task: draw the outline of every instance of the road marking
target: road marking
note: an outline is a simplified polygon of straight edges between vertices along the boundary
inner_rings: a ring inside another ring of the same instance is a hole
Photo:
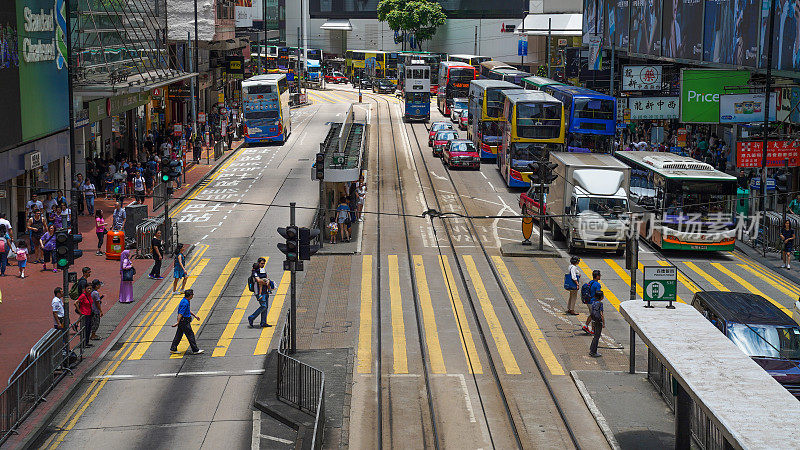
[[[399,276],[398,259],[397,255],[388,255],[388,272],[390,296],[391,315],[393,342],[393,368],[395,374],[404,374],[408,373],[408,366],[407,361],[405,331],[399,280]]]
[[[206,298],[197,313],[200,318],[191,323],[196,332],[198,331],[200,326],[211,312],[211,310],[218,299],[221,292],[230,277],[240,258],[236,257],[230,259],[226,265]],[[187,350],[189,346],[188,340],[182,340],[178,347],[178,354],[171,354],[169,358],[174,359],[182,358]]]
[[[679,282],[683,284],[686,288],[694,293],[698,293],[701,289],[697,287],[697,285],[693,282],[680,271],[678,271],[677,274]],[[658,263],[663,266],[674,266],[670,262],[662,260],[658,260]]]
[[[753,286],[753,285],[728,269],[721,264],[713,261],[712,266],[713,266],[730,277],[749,291],[754,294],[759,295],[766,299],[780,309],[790,317],[792,317],[791,311],[784,306]]]
[[[268,350],[282,310],[288,290],[290,286],[291,275],[291,271],[284,271],[282,277],[278,286],[271,306],[267,316],[267,322],[274,325],[270,327],[263,328],[255,348],[254,355],[265,355]]]
[[[516,362],[499,320],[495,312],[481,278],[479,272],[471,255],[463,255],[466,267],[480,303],[484,315],[495,343],[498,352],[504,365],[507,374],[521,374],[520,370]]]
[[[546,364],[552,375],[564,375],[565,373],[561,365],[547,342],[541,329],[533,316],[531,311],[522,296],[513,280],[507,267],[500,256],[493,256],[492,259],[506,288],[528,331],[539,353]]]
[[[423,260],[421,255],[414,255],[413,260],[421,311],[423,316],[423,324],[425,331],[425,337],[429,355],[431,368],[432,372],[439,374],[446,373],[445,365],[439,340],[438,331],[424,267]]]
[[[482,368],[469,325],[453,274],[447,256],[441,255],[439,261],[445,283],[448,288],[448,292],[453,310],[456,324],[459,328],[461,338],[461,342],[470,373],[482,374]]]
[[[611,289],[607,288],[606,284],[601,281],[601,285],[605,297],[614,308],[619,311],[620,302]],[[593,270],[587,265],[582,258],[579,262],[579,266],[587,277],[586,280],[591,280]]]
[[[604,261],[626,284],[626,285],[630,286],[631,282],[631,278],[620,265],[611,259],[604,259]],[[637,282],[635,286],[637,294],[640,298],[643,298],[643,291],[641,286]],[[641,263],[640,266],[641,269]],[[604,292],[605,295],[605,289]]]
[[[778,283],[791,290],[796,294],[794,295],[800,295],[800,289],[796,287],[781,276],[772,272],[770,269],[765,268],[759,264],[754,261],[747,258],[743,258],[736,254],[732,253],[733,256],[754,269],[760,272],[764,275],[770,278],[775,282]]]
[[[372,255],[364,255],[362,259],[361,296],[358,351],[358,373],[366,374],[371,373],[372,363],[372,303],[373,301],[372,280],[373,269],[372,264]]]
[[[688,261],[684,261],[684,264],[707,281],[713,285],[717,290],[722,291],[729,292],[730,290],[717,280],[705,271],[699,267],[693,262]]]
[[[783,286],[782,284],[776,283],[770,278],[746,264],[737,264],[741,267],[750,272],[767,283],[780,291],[786,295],[793,302],[797,300],[798,294],[795,292]]]
[[[219,174],[229,167],[242,153],[240,150],[245,147],[240,147],[240,149],[223,164],[216,169],[211,176],[204,181],[194,192],[182,201],[170,212],[169,217],[174,218],[178,214],[202,192],[219,176]]]
[[[253,295],[253,294],[246,285],[242,294],[222,334],[217,343],[212,355],[212,357],[220,357],[225,356],[236,332],[245,314],[246,309]]]
[[[129,357],[130,360],[137,360],[141,359],[150,346],[155,340],[162,329],[169,320],[178,306],[183,297],[181,293],[170,294],[170,300],[160,312],[139,343]],[[194,282],[211,260],[203,257],[190,273],[186,285],[186,289],[190,289]]]

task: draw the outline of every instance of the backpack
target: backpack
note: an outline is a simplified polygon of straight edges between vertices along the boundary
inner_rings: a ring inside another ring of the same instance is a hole
[[[79,287],[77,282],[73,283],[70,289],[68,294],[70,298],[74,301],[78,299],[80,295]]]
[[[6,246],[6,240],[4,237],[0,237],[0,253],[3,253],[7,251]]]
[[[248,291],[253,292],[255,291],[255,280],[253,275],[251,274],[249,278],[248,276],[247,282]]]
[[[598,321],[602,319],[601,314],[602,302],[600,301],[595,301],[591,306],[591,316],[592,320],[596,320]]]
[[[591,281],[586,283],[582,285],[581,290],[581,299],[582,303],[587,304],[591,303],[592,298],[591,291],[591,283],[593,280]]]

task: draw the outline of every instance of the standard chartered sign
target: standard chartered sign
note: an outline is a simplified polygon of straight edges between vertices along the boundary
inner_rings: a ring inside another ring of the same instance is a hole
[[[55,0],[51,9],[40,8],[36,11],[28,6],[24,7],[23,12],[25,36],[21,41],[22,53],[23,62],[30,63],[56,61],[59,70],[65,65],[66,44],[64,32],[66,23],[64,17],[64,0]]]
[[[682,69],[681,75],[680,121],[686,123],[719,123],[719,102],[721,94],[727,94],[747,92],[743,89],[735,89],[736,87],[745,86],[749,80],[751,74],[747,71],[739,70],[691,69]]]

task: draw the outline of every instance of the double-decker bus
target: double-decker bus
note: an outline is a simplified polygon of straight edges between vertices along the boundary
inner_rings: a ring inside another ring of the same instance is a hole
[[[382,78],[386,78],[397,82],[398,53],[373,50],[347,50],[345,58],[345,75],[353,82],[364,77],[368,77],[374,80]],[[366,61],[372,58],[375,60],[374,68],[371,73],[367,73],[367,66]]]
[[[504,104],[504,98],[501,91],[506,90],[510,93],[515,90],[522,91],[519,87],[508,82],[499,80],[475,80],[470,83],[469,93],[467,137],[480,149],[481,158],[493,159],[497,157],[498,148],[502,140],[502,116]]]
[[[566,135],[566,150],[577,152],[612,153],[616,122],[616,99],[589,89],[575,86],[550,84],[542,87],[542,91],[551,95],[563,103],[567,120]]]
[[[476,70],[480,70],[480,64],[486,61],[490,61],[492,58],[490,57],[477,55],[459,54],[452,55],[448,55],[447,61],[460,62],[473,66]]]
[[[283,143],[291,133],[291,115],[289,107],[289,88],[286,74],[266,74],[252,77],[242,82],[242,98],[244,117],[244,139],[246,143],[267,142],[275,141]]]
[[[470,82],[476,78],[477,70],[472,66],[461,62],[447,61],[440,63],[439,69],[439,86],[437,90],[437,105],[440,112],[446,116],[450,116],[450,108],[454,98],[466,98],[468,95]]]
[[[662,249],[721,251],[734,251],[736,232],[734,220],[737,189],[736,177],[716,170],[710,165],[691,158],[670,153],[645,151],[619,151],[614,154],[619,160],[631,167],[630,186],[630,196],[636,207],[635,212],[644,214],[638,230],[643,237]]]
[[[480,64],[479,74],[480,79],[494,79],[489,77],[489,73],[494,70],[499,69],[514,69],[514,67],[508,64],[501,61],[489,60],[490,61],[485,61]]]
[[[427,122],[430,118],[430,98],[431,94],[430,81],[430,67],[421,61],[419,65],[403,65],[403,83],[404,111],[403,118],[406,122],[416,120]]]
[[[546,86],[555,85],[564,85],[566,84],[545,77],[535,76],[536,75],[523,78],[522,83],[522,87],[528,90],[543,90]]]
[[[522,80],[527,77],[531,76],[531,74],[527,72],[521,71],[514,68],[501,68],[488,71],[486,78],[488,79],[501,80],[510,82],[518,86],[522,86]]]
[[[497,163],[502,176],[509,187],[529,187],[531,172],[528,166],[531,162],[538,160],[548,160],[550,151],[562,151],[564,146],[564,107],[559,100],[543,92],[521,91],[517,89],[512,91],[501,91],[504,98],[503,117],[503,137],[501,146],[498,150]]]
[[[417,65],[422,64],[427,65],[430,69],[430,82],[431,94],[435,94],[438,87],[438,79],[439,65],[442,59],[440,55],[436,53],[424,52],[400,52],[398,55],[398,86],[402,89],[403,66],[412,64]]]

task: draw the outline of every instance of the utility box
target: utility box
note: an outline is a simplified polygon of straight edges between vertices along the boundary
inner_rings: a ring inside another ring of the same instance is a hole
[[[148,208],[146,204],[137,204],[132,204],[125,207],[126,217],[125,227],[124,228],[125,236],[134,237],[136,236],[136,227],[148,218]]]

